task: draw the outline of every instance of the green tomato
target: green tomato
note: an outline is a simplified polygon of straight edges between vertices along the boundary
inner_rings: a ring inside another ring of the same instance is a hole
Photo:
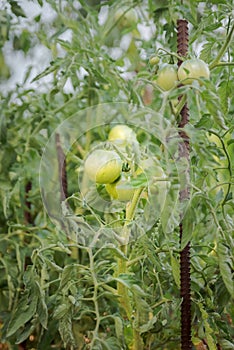
[[[176,86],[178,79],[177,73],[177,69],[175,65],[170,64],[166,64],[162,66],[157,73],[156,83],[162,90],[166,91],[170,90]]]
[[[127,11],[127,8],[125,7],[122,8],[117,10],[117,11],[115,14],[115,21],[117,22],[117,26],[119,29],[130,28],[136,25],[138,18],[137,12],[132,8]]]
[[[105,184],[106,190],[112,199],[115,199],[121,201],[129,201],[132,199],[135,189],[131,186],[129,178],[123,175],[122,175],[119,181],[116,182],[111,184]]]
[[[157,65],[160,61],[160,60],[159,56],[151,56],[149,60],[150,65],[152,66]]]
[[[136,135],[134,131],[129,127],[126,125],[125,125],[119,124],[121,125],[117,125],[112,128],[109,133],[108,138],[109,141],[114,142],[122,146],[126,146],[126,145],[134,142],[135,140],[136,142]]]
[[[210,75],[210,71],[208,66],[203,60],[195,58],[184,61],[178,69],[178,77],[181,82],[185,85],[190,84],[195,80],[193,79],[205,78],[209,79]]]
[[[117,153],[113,151],[101,150],[96,150],[87,156],[84,166],[85,172],[91,180],[101,184],[105,184],[114,182],[120,175],[122,170],[122,163],[121,159]]]

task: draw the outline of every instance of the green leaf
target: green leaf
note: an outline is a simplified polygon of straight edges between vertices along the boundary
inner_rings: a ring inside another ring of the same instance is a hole
[[[20,344],[21,343],[29,337],[33,332],[35,328],[35,323],[31,324],[30,322],[24,329],[22,333],[17,337],[16,344]]]
[[[104,245],[102,249],[100,250],[106,250],[110,251],[110,253],[114,254],[112,255],[116,257],[124,260],[127,261],[128,259],[119,248],[118,248],[113,244],[109,243],[109,244]]]
[[[32,79],[31,83],[32,83],[50,74],[54,72],[60,68],[61,68],[62,62],[64,62],[65,61],[61,58],[57,58],[56,60],[51,62],[49,67],[46,68],[43,72],[39,74],[35,77]]]
[[[122,340],[124,334],[123,329],[123,322],[121,318],[117,316],[114,316],[115,326],[115,332],[118,339]]]
[[[172,253],[171,254],[171,263],[173,276],[175,281],[178,288],[180,289],[180,264],[178,260],[174,257]]]
[[[216,42],[209,42],[205,44],[204,44],[199,58],[205,61],[206,62],[210,62],[212,58],[212,53],[213,47],[215,43]]]
[[[234,342],[230,342],[230,341],[226,339],[222,339],[220,342],[220,344],[223,350],[234,350]]]
[[[38,291],[40,295],[39,298],[38,302],[37,311],[39,319],[40,322],[43,328],[47,329],[48,319],[48,315],[47,306],[45,301],[45,297],[44,293],[41,289],[40,285],[36,282],[36,283],[38,287]]]
[[[7,126],[6,119],[4,115],[2,115],[0,119],[0,143],[5,144],[7,140]]]
[[[234,282],[233,284],[234,278],[234,271],[231,267],[232,265],[231,256],[228,249],[223,243],[219,242],[218,243],[217,249],[218,255],[218,259],[220,271],[223,280],[226,287],[232,298],[234,298]]]
[[[140,326],[140,331],[141,333],[145,333],[149,331],[155,327],[155,323],[157,322],[157,317],[155,316],[153,316],[148,322]]]
[[[135,188],[140,188],[146,186],[148,182],[147,178],[145,174],[146,173],[142,173],[136,177],[131,179],[130,182],[131,186]]]
[[[216,350],[217,348],[214,339],[214,332],[210,325],[208,321],[208,314],[201,303],[199,303],[199,308],[201,312],[202,318],[204,324],[205,332],[205,337],[207,341],[208,347],[209,345],[209,350]]]
[[[116,278],[113,279],[121,283],[127,287],[127,288],[131,289],[133,284],[137,283],[136,282],[136,278],[135,280],[134,274],[130,274],[124,273],[126,274],[121,274]]]
[[[222,81],[219,86],[218,91],[222,111],[226,116],[226,114],[228,111],[229,106],[228,101],[228,82],[226,81]]]
[[[23,10],[19,5],[17,1],[13,0],[8,0],[11,7],[11,11],[18,17],[22,17],[26,18],[26,16]]]
[[[70,309],[70,304],[68,303],[64,304],[61,304],[57,306],[54,312],[53,317],[56,319],[60,319],[64,317]]]
[[[38,295],[32,291],[31,297],[28,292],[24,294],[24,296],[20,301],[15,312],[13,315],[8,327],[7,336],[8,337],[9,337],[14,334],[14,333],[34,316],[37,308],[38,299]]]
[[[204,127],[208,129],[212,127],[213,123],[213,121],[210,115],[211,114],[206,114],[202,115],[201,119],[197,122],[195,126],[196,128],[200,128]]]
[[[107,349],[114,350],[121,350],[122,348],[122,347],[119,343],[118,339],[115,338],[115,337],[112,337],[108,338],[105,342],[105,347],[106,345]]]
[[[182,251],[191,240],[193,234],[194,224],[195,224],[194,221],[196,216],[195,215],[194,209],[190,206],[186,212],[182,221],[182,227],[183,229],[181,241],[181,249]]]

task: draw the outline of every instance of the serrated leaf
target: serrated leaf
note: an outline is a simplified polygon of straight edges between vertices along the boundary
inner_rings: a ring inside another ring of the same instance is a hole
[[[16,312],[14,313],[12,318],[9,324],[7,333],[7,337],[9,337],[14,334],[14,333],[34,316],[37,308],[38,299],[38,295],[32,291],[32,294],[30,298],[27,292],[24,296],[19,303]]]
[[[155,316],[153,316],[149,321],[141,326],[140,327],[140,333],[144,333],[149,331],[149,330],[153,329],[155,324],[157,321],[157,317]]]
[[[121,318],[117,316],[114,316],[115,326],[115,332],[118,339],[122,339],[123,337],[123,323]]]
[[[202,115],[201,119],[197,122],[195,126],[196,128],[200,128],[204,127],[207,128],[207,129],[212,127],[213,123],[213,121],[210,115],[211,114],[205,114],[203,115]]]
[[[39,319],[40,322],[43,328],[47,329],[48,319],[48,313],[47,306],[45,302],[45,297],[43,292],[41,289],[40,285],[36,282],[36,283],[38,287],[38,291],[40,296],[39,295],[38,302],[37,311]]]
[[[64,317],[67,313],[70,307],[71,306],[67,303],[68,304],[62,304],[58,305],[54,312],[53,317],[56,319],[60,319]]]
[[[218,92],[220,100],[221,108],[223,113],[226,114],[228,110],[228,83],[224,81],[223,80],[220,84],[219,89],[218,87]]]
[[[112,337],[108,338],[105,342],[105,347],[109,350],[109,349],[112,350],[121,350],[122,348],[118,340],[118,339],[115,338],[115,337]]]
[[[199,58],[205,61],[205,62],[209,62],[211,60],[212,56],[212,52],[214,44],[214,42],[210,42],[205,44],[204,44]]]
[[[122,259],[126,261],[128,260],[128,259],[121,250],[116,247],[115,245],[110,243],[106,245],[102,248],[109,251],[115,256],[118,258]]]
[[[74,345],[75,347],[75,340],[73,335],[72,326],[71,316],[71,312],[59,319],[59,332],[64,343],[65,347],[67,347],[67,345],[70,345],[72,349]]]
[[[127,287],[127,288],[131,289],[132,285],[136,283],[136,280],[133,274],[129,274],[125,273],[127,274],[121,274],[116,278],[113,279],[121,283]]]
[[[31,335],[35,328],[35,324],[31,324],[31,323],[27,325],[21,334],[17,337],[16,344],[20,344],[21,343],[25,340]]]
[[[61,67],[62,61],[64,61],[60,58],[57,58],[55,61],[51,62],[50,66],[46,68],[43,72],[39,74],[35,77],[32,79],[31,83],[32,83],[52,73]]]
[[[137,284],[133,284],[132,287],[132,291],[135,296],[140,297],[145,297],[147,295],[145,291],[138,285]]]
[[[178,260],[172,255],[174,254],[171,254],[171,261],[172,273],[175,281],[178,288],[180,289],[180,264]]]
[[[218,261],[221,275],[225,285],[232,298],[234,298],[234,282],[233,284],[234,278],[234,273],[231,268],[232,264],[231,258],[229,254],[228,249],[225,245],[219,242],[217,247],[218,257]]]

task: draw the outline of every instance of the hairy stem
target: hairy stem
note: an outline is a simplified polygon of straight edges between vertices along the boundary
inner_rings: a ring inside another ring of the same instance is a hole
[[[134,218],[136,209],[139,202],[140,198],[143,188],[140,188],[135,190],[132,201],[127,203],[126,208],[126,220],[122,232],[122,237],[124,244],[120,246],[120,250],[122,251],[125,256],[127,256],[129,238],[131,230],[129,225]],[[120,299],[119,300],[120,304],[126,315],[128,320],[131,321],[132,311],[132,307],[130,297],[128,292],[128,288],[122,283],[118,281],[117,287],[118,294]],[[137,350],[143,350],[143,342],[139,332],[136,328],[132,322],[133,332],[133,345],[132,349]],[[128,269],[127,261],[123,259],[119,258],[118,261],[117,271],[119,275],[127,273]]]
[[[220,60],[223,56],[226,51],[231,43],[232,39],[232,37],[234,30],[234,22],[227,36],[225,41],[219,51],[216,57],[213,61],[209,66],[210,69],[212,69],[220,65],[221,62],[219,62]]]

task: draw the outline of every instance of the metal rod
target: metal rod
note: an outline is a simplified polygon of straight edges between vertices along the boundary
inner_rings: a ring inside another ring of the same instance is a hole
[[[181,251],[180,256],[180,294],[182,299],[181,310],[181,350],[187,350],[192,349],[191,332],[191,288],[190,265],[190,243],[189,241],[185,248]],[[179,134],[182,140],[179,146],[179,157],[182,158],[183,157],[189,160],[189,138],[183,128],[188,123],[189,119],[189,111],[188,107],[186,103],[181,111],[181,119],[178,124],[179,128]],[[182,19],[177,21],[177,28],[178,32],[177,37],[177,52],[179,56],[184,57],[187,55],[189,38],[188,31],[188,22]],[[180,201],[183,202],[189,198],[189,188],[185,186],[180,192]],[[180,230],[180,243],[183,235],[183,222],[181,217]],[[179,67],[183,61],[179,60],[178,65]]]
[[[60,195],[61,201],[65,201],[68,196],[67,183],[66,164],[66,160],[65,155],[61,146],[60,137],[60,135],[56,133],[55,137],[57,154],[59,171],[60,192]]]

